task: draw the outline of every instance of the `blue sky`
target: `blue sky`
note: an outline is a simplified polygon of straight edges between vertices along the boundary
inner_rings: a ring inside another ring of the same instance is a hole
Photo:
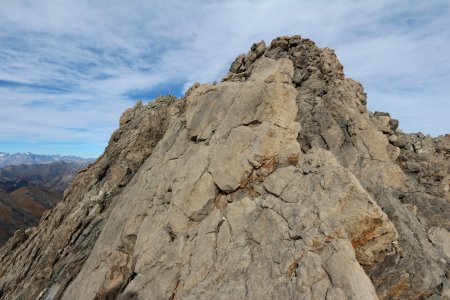
[[[450,2],[446,0],[414,1],[375,0],[371,1],[296,1],[292,0],[256,1],[129,1],[105,0],[89,1],[17,0],[1,2],[0,9],[0,152],[28,152],[51,154],[71,154],[89,157],[96,157],[102,152],[124,109],[133,105],[139,99],[147,101],[158,95],[170,93],[179,95],[194,82],[212,82],[221,78],[237,55],[248,51],[251,44],[262,39],[268,42],[276,36],[300,34],[313,40],[321,47],[333,47],[344,66],[346,75],[363,83],[368,95],[369,109],[387,111],[400,120],[400,128],[407,132],[421,131],[435,136],[450,132],[450,56]]]

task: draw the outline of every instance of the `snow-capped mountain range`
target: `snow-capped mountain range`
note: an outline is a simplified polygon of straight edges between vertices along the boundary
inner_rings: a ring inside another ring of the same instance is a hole
[[[88,163],[94,161],[94,159],[88,158],[83,158],[71,155],[67,156],[57,155],[48,155],[34,154],[29,152],[23,153],[19,153],[11,154],[3,152],[0,152],[0,168],[9,165],[32,164],[42,164],[54,162],[58,161],[71,162],[76,162],[81,163],[83,162]]]

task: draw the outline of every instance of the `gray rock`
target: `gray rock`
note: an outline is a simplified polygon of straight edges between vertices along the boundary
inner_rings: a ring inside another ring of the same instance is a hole
[[[432,243],[440,253],[440,255],[442,258],[447,260],[447,262],[450,262],[450,232],[443,228],[435,227],[433,227],[429,229],[428,233],[428,237]]]
[[[433,138],[418,134],[406,135],[396,128],[396,124],[387,113],[368,113],[366,93],[358,82],[346,78],[333,50],[318,48],[312,41],[295,36],[276,38],[267,50],[264,43],[254,44],[248,54],[237,59],[221,83],[210,85],[195,85],[181,101],[168,97],[126,111],[103,156],[83,173],[66,192],[65,200],[32,231],[19,233],[0,252],[0,298],[11,299],[229,299],[417,299],[434,295],[445,299],[449,292],[448,232],[450,225],[449,169],[450,143],[448,136]]]
[[[243,63],[245,58],[245,56],[244,54],[240,54],[234,61],[231,65],[229,71],[233,73],[236,73],[240,70],[239,69]]]

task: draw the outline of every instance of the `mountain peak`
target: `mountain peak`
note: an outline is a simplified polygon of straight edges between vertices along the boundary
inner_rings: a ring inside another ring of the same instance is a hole
[[[361,84],[344,76],[342,66],[331,49],[320,49],[310,40],[295,36],[275,38],[268,47],[264,42],[254,43],[247,54],[238,56],[221,83],[195,84],[181,100],[170,96],[160,97],[147,105],[139,104],[125,111],[103,155],[92,165],[78,174],[72,185],[66,190],[63,202],[52,212],[44,215],[38,227],[17,233],[0,251],[0,294],[7,298],[92,299],[154,299],[300,299],[360,299],[419,298],[434,295],[443,297],[450,292],[447,285],[450,257],[448,253],[450,200],[448,180],[450,148],[448,138],[405,134],[398,129],[398,122],[385,113],[372,113],[366,109],[366,95]]]
[[[265,41],[261,41],[252,45],[248,53],[239,55],[232,64],[227,75],[222,79],[225,81],[241,81],[246,79],[252,71],[254,62],[263,57],[267,57],[273,59],[287,58],[291,60],[296,71],[293,81],[294,85],[299,85],[303,81],[313,74],[318,72],[329,80],[335,78],[344,79],[343,68],[336,56],[334,50],[327,48],[320,48],[312,41],[308,39],[302,39],[298,34],[291,37],[286,36],[278,37],[272,41],[267,48]]]

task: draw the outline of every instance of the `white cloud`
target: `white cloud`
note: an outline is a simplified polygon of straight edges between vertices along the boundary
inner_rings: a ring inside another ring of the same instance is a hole
[[[370,108],[391,111],[406,131],[419,130],[433,134],[440,134],[450,131],[447,116],[450,110],[450,60],[447,53],[450,45],[450,3],[446,1],[338,1],[163,1],[57,1],[43,0],[33,1],[19,0],[6,2],[0,8],[0,80],[13,82],[17,85],[0,87],[0,140],[19,138],[33,140],[40,139],[106,141],[124,108],[133,105],[128,96],[134,91],[157,89],[162,86],[189,86],[193,81],[209,82],[220,79],[236,55],[247,51],[252,42],[264,39],[268,42],[276,36],[299,34],[312,39],[321,47],[327,46],[335,49],[345,68],[347,75],[363,83],[368,91]],[[47,90],[53,85],[66,91],[57,93]],[[52,105],[29,105],[43,101]],[[87,131],[70,130],[66,128],[86,128]]]

